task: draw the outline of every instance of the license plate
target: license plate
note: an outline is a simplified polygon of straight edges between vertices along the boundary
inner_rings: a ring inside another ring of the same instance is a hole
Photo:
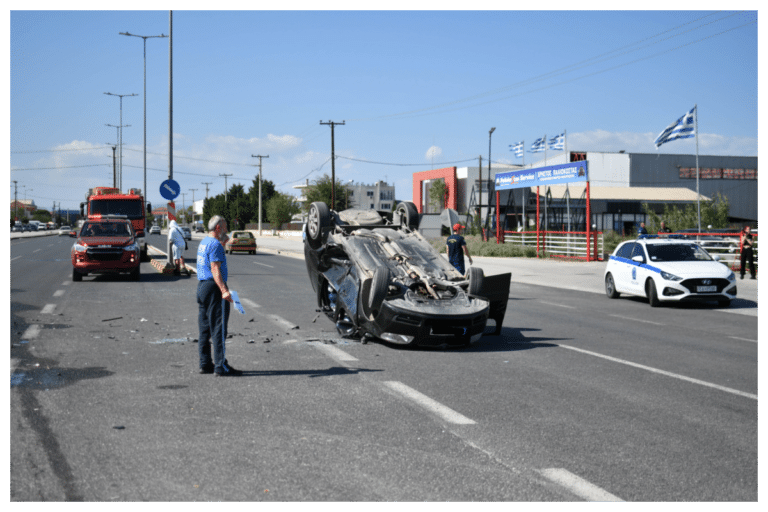
[[[701,293],[708,292],[716,292],[717,290],[717,286],[697,286],[697,292]]]

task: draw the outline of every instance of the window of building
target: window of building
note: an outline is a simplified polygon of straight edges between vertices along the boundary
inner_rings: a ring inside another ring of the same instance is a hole
[[[368,191],[367,192],[367,197],[372,198],[374,197],[374,191],[370,190]]]

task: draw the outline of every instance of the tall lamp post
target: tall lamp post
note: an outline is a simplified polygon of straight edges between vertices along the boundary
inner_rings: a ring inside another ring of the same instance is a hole
[[[489,131],[489,153],[488,162],[489,168],[488,177],[489,183],[492,178],[491,173],[491,137],[496,128],[492,127]],[[486,217],[483,229],[482,228],[483,241],[487,241],[486,234],[486,230],[488,222],[488,213],[486,210]],[[482,195],[483,189],[482,184],[482,180],[481,178],[480,189],[480,205],[481,219],[482,217]],[[488,200],[490,201],[490,196],[488,196]]]
[[[115,163],[114,152],[115,148],[120,144],[120,131],[122,127],[129,127],[132,125],[125,125],[119,126],[108,124],[105,125],[109,127],[113,127],[117,129],[117,142],[113,149],[113,187],[118,188]]]
[[[106,92],[103,94],[114,96],[118,96],[120,99],[120,123],[119,123],[121,127],[119,131],[120,135],[119,146],[120,146],[119,157],[119,178],[120,190],[122,190],[122,125],[122,103],[123,97],[127,96],[129,97],[138,95],[134,93],[130,94],[122,94],[124,95],[109,93],[111,92]]]
[[[144,160],[144,174],[143,189],[142,189],[145,199],[147,196],[147,186],[146,179],[147,175],[146,158],[146,148],[147,144],[146,133],[146,115],[147,111],[146,102],[146,40],[149,38],[163,38],[168,37],[163,34],[156,36],[143,36],[127,33],[129,32],[121,32],[120,35],[139,37],[143,39],[144,45],[144,152],[143,156]]]

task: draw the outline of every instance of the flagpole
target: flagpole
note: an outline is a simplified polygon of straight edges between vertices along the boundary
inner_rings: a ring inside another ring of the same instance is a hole
[[[698,114],[697,103],[694,108],[695,129],[696,139],[696,173],[697,195],[697,210],[698,228],[698,232],[701,233],[700,203],[699,178],[700,171],[699,168],[699,154],[698,133],[699,135],[698,126]]]

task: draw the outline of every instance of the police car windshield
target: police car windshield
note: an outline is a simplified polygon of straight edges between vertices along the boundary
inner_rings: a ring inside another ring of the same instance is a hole
[[[651,261],[662,262],[691,261],[711,261],[712,259],[708,253],[695,244],[647,244],[646,248]]]

